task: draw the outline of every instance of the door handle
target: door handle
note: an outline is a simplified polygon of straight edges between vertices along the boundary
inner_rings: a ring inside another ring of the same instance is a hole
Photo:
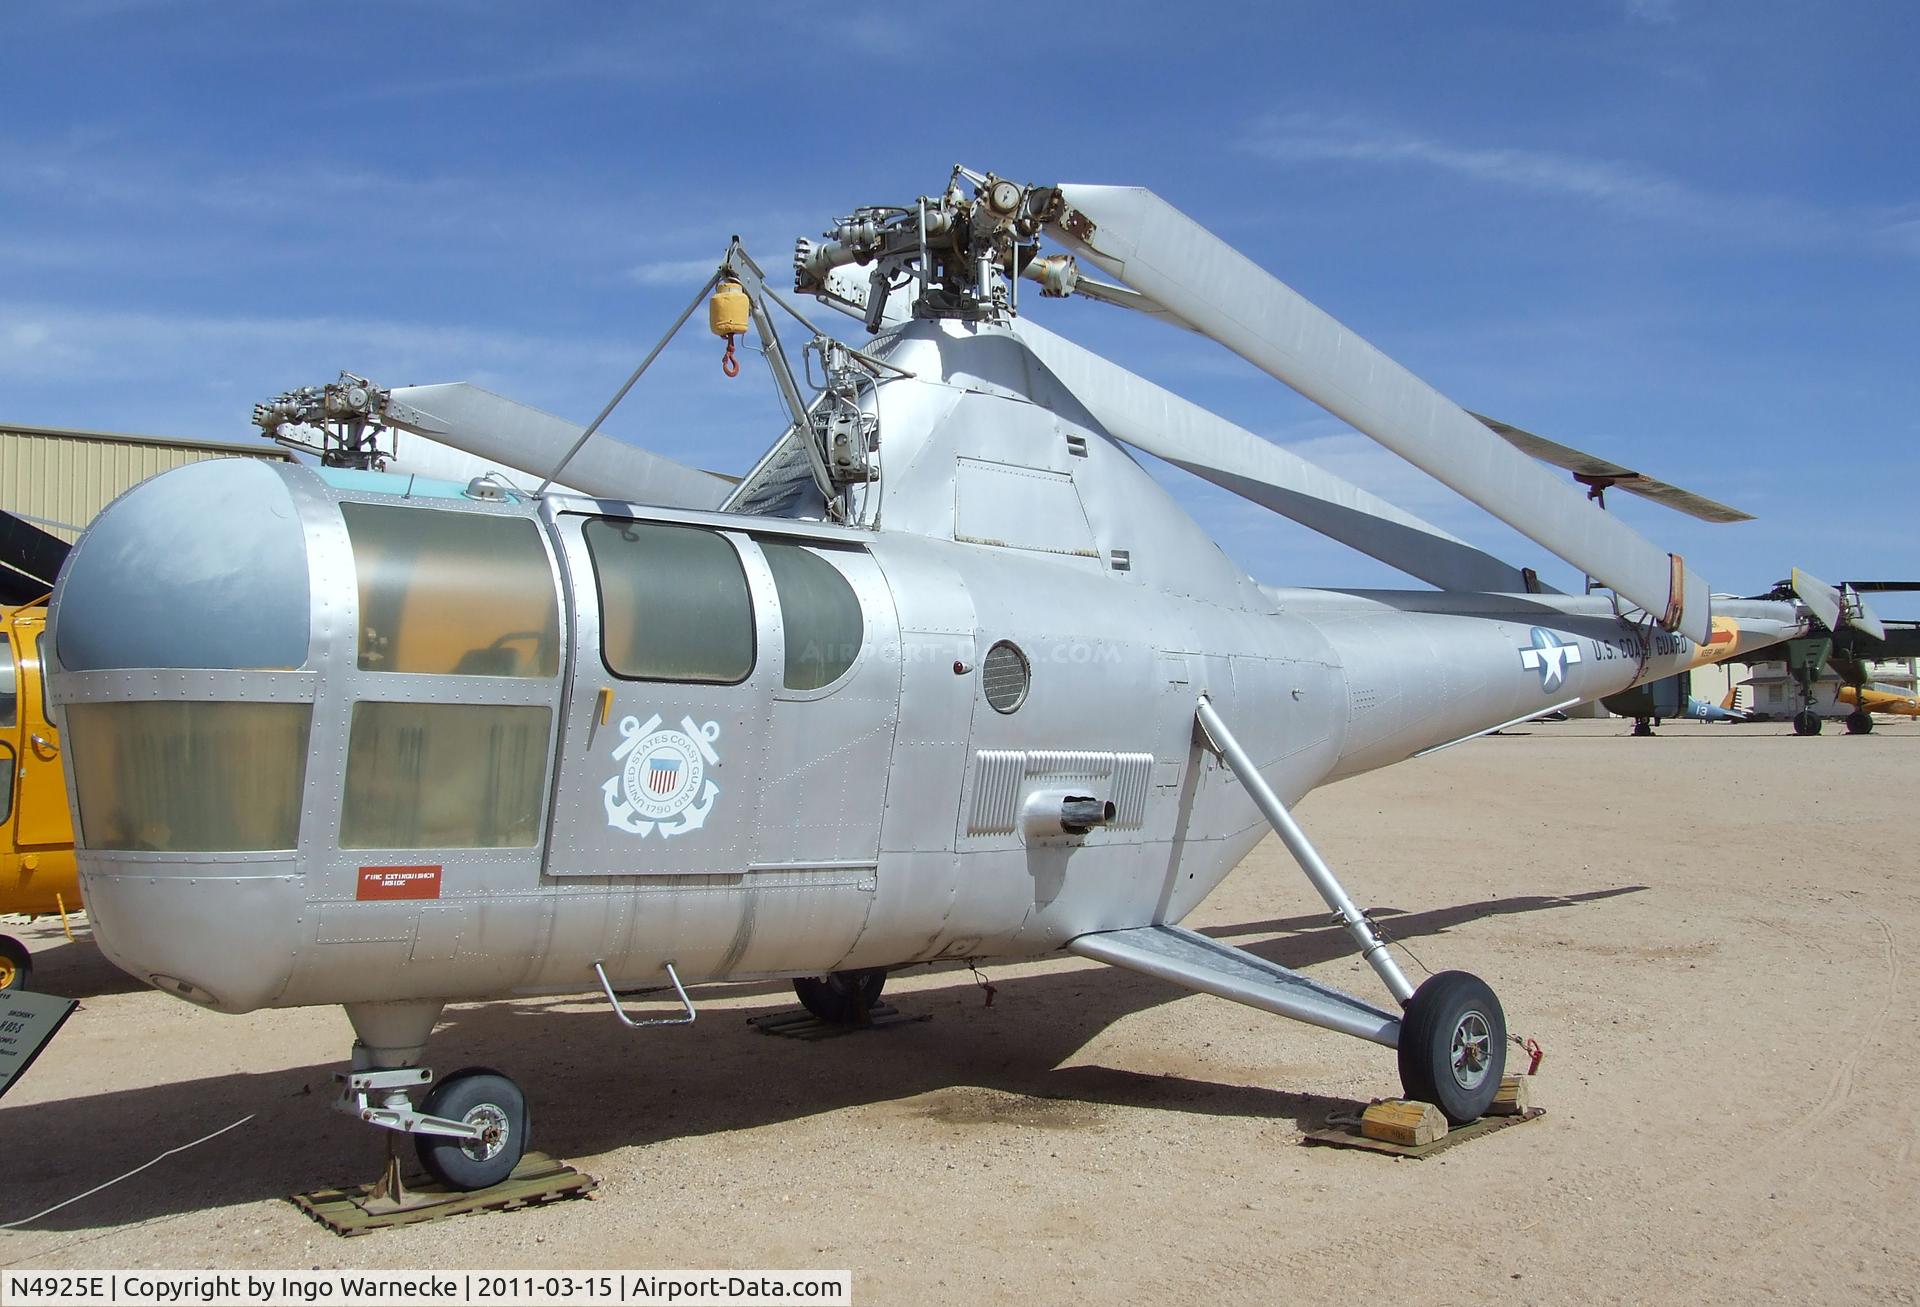
[[[29,741],[37,756],[44,760],[50,760],[58,755],[58,744],[39,733],[32,733]]]

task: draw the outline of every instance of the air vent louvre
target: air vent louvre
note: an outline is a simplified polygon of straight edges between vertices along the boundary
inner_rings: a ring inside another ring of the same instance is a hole
[[[1010,714],[1022,707],[1030,689],[1030,666],[1024,653],[1011,642],[1002,640],[992,646],[982,664],[982,682],[983,692],[989,704],[999,713]]]

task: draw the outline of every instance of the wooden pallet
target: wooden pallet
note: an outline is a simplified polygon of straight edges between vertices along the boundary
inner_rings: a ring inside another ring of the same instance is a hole
[[[339,1235],[350,1237],[382,1229],[430,1222],[479,1211],[503,1211],[591,1194],[599,1185],[595,1178],[539,1152],[528,1152],[504,1182],[478,1191],[457,1191],[429,1179],[403,1186],[399,1182],[397,1161],[390,1157],[387,1174],[380,1181],[347,1189],[326,1188],[290,1196],[290,1202]]]
[[[798,1039],[810,1042],[906,1024],[931,1021],[931,1014],[910,1015],[902,1013],[890,1004],[882,1003],[871,1008],[864,1024],[841,1024],[822,1021],[803,1009],[786,1011],[748,1019],[748,1024],[762,1034]]]
[[[1506,1128],[1535,1120],[1545,1114],[1545,1108],[1532,1107],[1515,1114],[1486,1116],[1467,1125],[1452,1128],[1443,1137],[1424,1145],[1407,1145],[1367,1137],[1360,1132],[1360,1113],[1330,1117],[1326,1128],[1306,1133],[1303,1144],[1359,1149],[1421,1160],[1460,1144]]]

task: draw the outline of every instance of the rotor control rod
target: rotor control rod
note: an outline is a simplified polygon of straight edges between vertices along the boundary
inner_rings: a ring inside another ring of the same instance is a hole
[[[1360,948],[1363,956],[1402,1006],[1409,1001],[1415,991],[1389,952],[1388,944],[1351,899],[1283,802],[1265,780],[1206,696],[1200,697],[1195,713],[1209,740],[1247,790],[1282,841]]]

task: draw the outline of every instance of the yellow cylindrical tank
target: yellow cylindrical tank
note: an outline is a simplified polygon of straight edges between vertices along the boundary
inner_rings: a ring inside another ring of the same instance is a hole
[[[710,299],[709,310],[710,329],[717,337],[730,338],[744,334],[748,329],[750,318],[748,295],[739,281],[727,277],[719,283]]]

